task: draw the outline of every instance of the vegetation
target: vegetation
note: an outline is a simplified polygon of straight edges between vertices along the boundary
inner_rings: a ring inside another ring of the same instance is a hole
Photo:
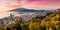
[[[29,21],[24,21],[22,24],[22,20],[24,19],[20,18],[15,24],[8,26],[4,26],[2,27],[1,25],[0,30],[60,30],[60,10],[58,9],[53,12],[55,13],[53,13],[48,14],[47,12],[46,16],[39,16],[39,15],[34,18],[33,18]],[[41,18],[42,17],[44,18]]]

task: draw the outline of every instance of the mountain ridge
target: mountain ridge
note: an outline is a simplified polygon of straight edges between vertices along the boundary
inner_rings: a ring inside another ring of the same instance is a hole
[[[11,11],[18,12],[24,12],[25,14],[25,12],[29,13],[38,12],[46,12],[47,10],[38,10],[30,9],[22,8],[18,8],[16,9],[10,10],[11,13]],[[48,11],[49,11],[50,10],[48,10]]]

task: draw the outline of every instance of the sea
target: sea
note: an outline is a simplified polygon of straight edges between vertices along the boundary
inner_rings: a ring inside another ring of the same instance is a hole
[[[40,10],[28,9],[22,8],[18,8],[16,9],[10,10],[2,12],[1,10],[0,15],[1,13],[0,18],[0,19],[6,17],[10,16],[10,14],[12,14],[16,16],[26,15],[31,14],[43,12],[47,12],[47,10]]]

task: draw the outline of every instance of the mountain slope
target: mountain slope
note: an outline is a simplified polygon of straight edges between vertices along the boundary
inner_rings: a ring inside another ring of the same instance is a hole
[[[38,10],[30,9],[20,8],[16,8],[18,9],[9,10],[11,11],[20,12],[24,12],[25,14],[25,12],[29,13],[38,12],[46,12],[46,10]]]

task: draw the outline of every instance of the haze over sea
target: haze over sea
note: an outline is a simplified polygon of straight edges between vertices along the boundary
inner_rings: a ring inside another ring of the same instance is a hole
[[[33,12],[42,12],[42,11],[38,11],[38,10],[29,10],[30,9],[27,10],[23,8],[17,9],[16,10],[5,10],[5,11],[0,10],[0,18],[4,18],[4,17],[7,17],[10,16],[10,13],[14,14],[15,16],[26,15],[26,13],[33,14]],[[19,14],[20,12],[25,13],[25,14]],[[16,12],[16,11],[19,11],[19,12]],[[20,10],[23,9],[23,10]],[[25,13],[25,12],[27,12]]]
[[[10,15],[9,14],[12,12],[7,12],[7,10],[3,11],[4,10],[0,10],[0,18],[6,17]]]

